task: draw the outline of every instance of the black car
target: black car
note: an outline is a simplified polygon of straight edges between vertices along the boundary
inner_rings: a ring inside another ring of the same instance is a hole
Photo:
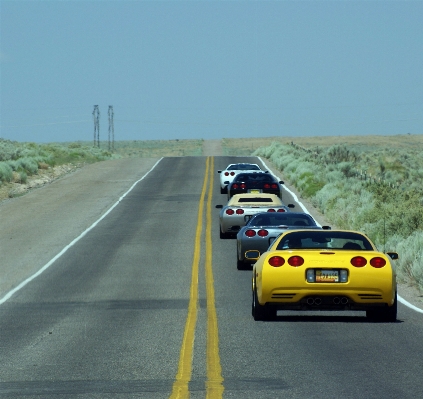
[[[267,193],[274,194],[281,198],[282,198],[282,191],[280,185],[285,183],[282,181],[278,181],[276,177],[269,173],[239,173],[234,179],[231,184],[227,186],[228,199],[232,197],[234,194],[253,193]]]

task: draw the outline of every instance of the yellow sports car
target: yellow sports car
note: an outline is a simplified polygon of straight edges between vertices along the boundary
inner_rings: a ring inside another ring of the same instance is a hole
[[[252,292],[253,290],[252,313],[255,320],[267,320],[275,318],[278,310],[351,310],[366,311],[366,316],[371,319],[392,322],[396,321],[397,309],[396,277],[391,263],[392,259],[398,259],[398,254],[393,252],[385,253],[379,252],[367,236],[359,232],[343,230],[290,230],[279,235],[262,256],[257,250],[246,251],[246,258],[256,262],[253,267]]]

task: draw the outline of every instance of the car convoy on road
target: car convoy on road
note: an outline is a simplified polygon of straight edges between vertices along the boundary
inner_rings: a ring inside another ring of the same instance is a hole
[[[235,164],[230,164],[223,170],[218,170],[218,174],[220,174],[220,188],[221,194],[227,194],[227,187],[239,173],[263,173],[267,172],[261,169],[258,164],[244,163],[237,163]]]
[[[251,187],[242,192],[231,189],[238,179],[242,181],[254,180],[258,177],[267,176],[272,177],[281,192],[282,182],[268,172],[259,170],[246,172],[238,170],[231,181],[222,179],[222,172],[229,172],[232,165],[246,165],[250,168],[255,164],[231,164],[223,171],[217,171],[221,176],[221,194],[227,194],[229,200],[226,205],[216,205],[220,209],[219,218],[220,239],[236,237],[237,270],[252,269],[252,315],[254,319],[263,321],[275,319],[279,310],[308,310],[365,311],[368,319],[376,321],[396,322],[397,313],[396,275],[391,262],[399,257],[395,252],[384,253],[379,251],[369,238],[361,232],[344,230],[333,230],[328,226],[320,226],[308,213],[291,211],[293,204],[285,205],[281,199],[281,194],[267,193],[262,189],[255,190]]]

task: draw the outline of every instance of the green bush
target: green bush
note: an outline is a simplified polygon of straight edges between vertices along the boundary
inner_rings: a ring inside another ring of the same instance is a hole
[[[22,172],[19,172],[20,178],[20,183],[25,184],[27,183],[27,175],[24,171],[20,171]]]
[[[23,157],[16,161],[19,165],[18,171],[20,169],[21,169],[30,175],[36,174],[38,171],[38,163],[35,159],[27,157]]]
[[[423,290],[423,231],[417,231],[412,234],[404,239],[404,238],[395,235],[390,237],[387,241],[384,249],[387,251],[394,251],[401,254],[400,258],[395,262],[397,274],[400,280],[405,281],[410,281],[408,280],[416,281]]]
[[[11,167],[5,162],[0,162],[0,181],[4,182],[8,182],[12,181],[13,177],[13,171]]]
[[[21,143],[0,139],[0,165],[2,165],[0,171],[0,182],[10,182],[13,178],[13,171],[17,172],[26,177],[38,173],[38,168],[40,164],[46,164],[50,166],[54,166],[69,163],[90,163],[112,158],[114,155],[107,151],[96,147],[88,146],[84,146],[79,143],[58,144],[56,143],[43,144],[29,143]]]

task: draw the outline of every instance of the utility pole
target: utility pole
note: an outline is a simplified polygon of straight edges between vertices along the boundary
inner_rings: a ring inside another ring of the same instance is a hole
[[[108,147],[109,151],[114,152],[114,121],[113,119],[114,115],[113,106],[109,105],[108,112],[109,129],[108,132]]]
[[[98,106],[99,105],[94,105],[93,115],[94,123],[94,146],[96,146],[100,147],[99,131],[100,127],[99,124],[100,112]]]

